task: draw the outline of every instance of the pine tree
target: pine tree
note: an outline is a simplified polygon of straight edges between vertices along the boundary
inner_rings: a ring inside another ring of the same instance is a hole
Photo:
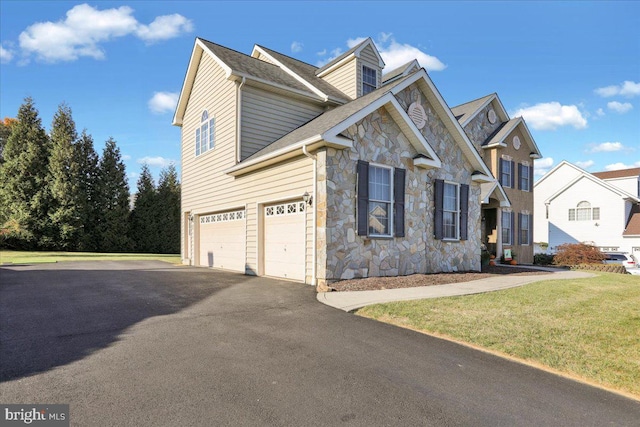
[[[130,195],[126,177],[125,167],[121,159],[120,151],[112,137],[108,139],[105,146],[99,165],[97,188],[98,199],[96,204],[98,217],[98,238],[99,250],[103,252],[125,252],[131,250],[131,242],[128,236],[128,231],[130,208]]]
[[[17,123],[17,119],[6,117],[4,120],[0,120],[0,166],[4,162],[3,155],[4,148],[6,144],[7,140],[11,133],[12,126]]]
[[[159,211],[162,213],[159,219],[158,224],[161,236],[161,245],[158,252],[163,253],[176,254],[180,254],[180,245],[181,189],[175,165],[171,164],[167,168],[162,170],[160,175],[158,187],[158,201]]]
[[[50,143],[43,127],[37,110],[31,98],[27,98],[18,110],[17,121],[13,126],[3,151],[4,162],[0,168],[0,207],[2,211],[0,218],[4,219],[3,231],[4,245],[22,249],[46,249],[51,247],[51,228],[49,220],[50,194],[48,169],[50,149]]]
[[[79,169],[77,158],[74,154],[77,137],[76,129],[71,110],[67,105],[61,104],[54,116],[50,136],[52,148],[49,163],[49,170],[51,177],[50,185],[52,200],[50,215],[54,236],[54,248],[61,250],[77,250],[81,222],[79,204],[81,198],[78,179]]]
[[[74,154],[76,158],[75,162],[78,168],[77,182],[80,196],[78,202],[78,208],[80,220],[80,226],[78,244],[78,250],[83,251],[97,251],[99,246],[99,241],[97,229],[98,215],[97,216],[99,199],[97,191],[98,165],[99,160],[93,144],[93,138],[84,130],[75,146]]]
[[[135,199],[134,207],[131,213],[131,228],[130,235],[134,243],[135,252],[151,253],[158,252],[160,248],[160,237],[158,220],[164,210],[164,206],[159,206],[158,201],[157,192],[153,178],[149,170],[148,165],[143,164],[140,176],[137,182],[137,192]]]

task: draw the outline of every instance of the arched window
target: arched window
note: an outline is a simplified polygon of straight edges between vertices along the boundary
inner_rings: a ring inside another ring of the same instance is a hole
[[[582,201],[578,203],[576,208],[569,208],[569,221],[579,221],[600,220],[600,207],[592,207],[588,201]]]
[[[215,117],[209,118],[208,110],[204,110],[201,116],[201,120],[200,127],[197,128],[195,132],[195,155],[198,156],[215,147]]]

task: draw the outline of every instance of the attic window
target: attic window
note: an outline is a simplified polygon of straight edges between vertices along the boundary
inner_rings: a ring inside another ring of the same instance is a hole
[[[377,74],[376,70],[363,65],[362,70],[362,95],[365,95],[377,89]]]

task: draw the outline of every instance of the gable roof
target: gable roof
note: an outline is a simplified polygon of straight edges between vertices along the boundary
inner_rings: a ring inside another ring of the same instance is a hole
[[[352,147],[352,141],[341,135],[344,130],[377,109],[384,106],[423,158],[418,161],[428,167],[440,167],[441,161],[399,103],[395,97],[397,93],[413,83],[417,83],[425,94],[472,166],[477,172],[473,179],[482,182],[494,180],[486,165],[482,160],[428,76],[424,68],[376,90],[368,94],[322,114],[260,150],[227,171],[233,175],[245,173],[276,162],[279,156],[291,157],[291,153],[303,147],[312,148],[327,145],[343,148]]]
[[[189,96],[194,83],[198,67],[203,54],[209,55],[225,72],[226,78],[230,80],[240,80],[247,79],[321,102],[327,101],[329,97],[321,95],[319,90],[314,91],[312,85],[305,83],[303,79],[297,78],[277,65],[261,60],[200,38],[196,38],[194,46],[179,99],[177,104],[173,122],[174,125],[181,125]],[[343,94],[342,99],[348,99]],[[341,100],[337,103],[346,101]]]
[[[610,179],[630,177],[636,177],[640,176],[640,167],[636,168],[632,168],[619,170],[595,172],[591,174],[603,180]]]
[[[563,160],[560,164],[555,167],[534,184],[534,188],[541,182],[546,179],[554,173],[561,167],[570,167],[576,170],[579,174],[572,180],[558,190],[546,199],[544,203],[549,203],[573,186],[574,184],[583,179],[586,179],[610,191],[624,199],[636,203],[640,203],[640,198],[637,197],[619,188],[608,183],[573,164]]]
[[[634,204],[631,209],[629,217],[624,231],[623,232],[623,236],[629,237],[632,236],[640,236],[640,205]]]
[[[355,57],[359,57],[362,50],[367,46],[371,46],[378,60],[378,65],[380,68],[384,68],[384,63],[372,39],[369,37],[359,44],[353,47],[347,51],[316,70],[316,76],[321,77],[331,72],[336,68]]]
[[[383,75],[382,80],[383,85],[391,82],[397,79],[408,75],[412,72],[420,69],[419,62],[415,59],[410,61],[395,69]]]
[[[311,90],[328,99],[330,98],[341,103],[350,101],[349,97],[323,79],[316,76],[317,67],[311,65],[259,45],[255,45],[251,56],[255,58],[258,54],[262,54],[278,65],[284,70],[306,86]]]
[[[479,112],[491,103],[494,103],[494,108],[497,109],[496,113],[501,121],[508,121],[509,117],[496,92],[454,107],[451,109],[462,127],[466,126],[472,119],[476,117]]]
[[[497,146],[507,146],[504,142],[507,137],[517,128],[520,127],[525,140],[531,151],[529,156],[532,158],[540,158],[540,152],[522,117],[517,117],[501,124],[494,133],[489,136],[486,141],[482,144],[483,148],[489,148]]]

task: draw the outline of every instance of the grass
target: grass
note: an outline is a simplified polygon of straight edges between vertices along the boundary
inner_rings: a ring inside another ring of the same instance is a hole
[[[181,262],[180,255],[154,254],[113,253],[66,252],[17,251],[0,250],[0,264],[8,263],[19,264],[50,263],[64,261],[109,261],[132,260],[157,260],[177,264]]]
[[[375,305],[360,309],[356,314],[389,323],[451,338],[532,363],[539,364],[584,380],[640,397],[640,277],[634,276],[599,272],[596,278],[539,282],[521,287],[497,292],[459,297],[422,300]]]

